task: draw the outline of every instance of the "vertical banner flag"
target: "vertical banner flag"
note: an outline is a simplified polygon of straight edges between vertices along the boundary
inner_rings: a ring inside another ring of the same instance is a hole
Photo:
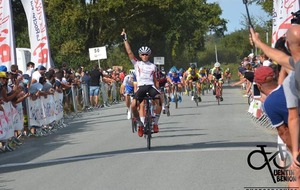
[[[274,47],[275,44],[277,40],[285,34],[287,30],[291,25],[291,20],[293,17],[291,13],[293,12],[297,12],[299,10],[299,6],[300,0],[273,0],[273,15],[272,34],[272,46]]]
[[[14,33],[13,24],[12,19],[13,21],[12,15],[11,0],[0,0],[0,65],[4,65],[9,69],[12,64],[16,64],[15,61],[15,46]]]
[[[29,34],[31,49],[31,61],[35,63],[37,65],[43,65],[48,69],[54,65],[51,65],[51,59],[47,29],[45,14],[43,4],[43,0],[21,0],[22,3],[27,17]]]

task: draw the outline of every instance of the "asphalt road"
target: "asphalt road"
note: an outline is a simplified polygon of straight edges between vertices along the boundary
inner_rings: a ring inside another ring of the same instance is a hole
[[[124,105],[120,103],[111,107],[83,113],[69,121],[69,126],[60,130],[56,133],[45,137],[25,139],[23,145],[13,152],[0,154],[0,189],[7,190],[13,189],[27,190],[31,189],[48,190],[72,189],[76,190],[113,189],[129,190],[140,189],[178,190],[185,189],[247,189],[244,187],[287,187],[285,182],[274,183],[267,167],[260,170],[253,170],[248,166],[247,159],[250,152],[257,149],[256,145],[267,145],[268,152],[276,152],[276,131],[261,127],[254,123],[246,113],[247,107],[247,100],[243,98],[240,89],[227,87],[224,91],[224,101],[218,106],[214,97],[210,94],[203,96],[203,100],[198,107],[185,95],[178,109],[171,108],[171,116],[162,115],[159,123],[160,131],[152,140],[152,148],[150,152],[146,147],[146,140],[131,132],[130,123],[126,118]]]

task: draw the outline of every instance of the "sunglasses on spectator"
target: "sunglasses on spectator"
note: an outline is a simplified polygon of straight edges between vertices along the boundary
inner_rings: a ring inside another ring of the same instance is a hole
[[[150,56],[147,54],[141,54],[141,56]]]

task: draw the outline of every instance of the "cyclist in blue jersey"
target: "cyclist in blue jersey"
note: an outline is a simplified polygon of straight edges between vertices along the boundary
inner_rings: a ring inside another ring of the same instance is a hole
[[[131,70],[129,75],[126,75],[120,88],[120,94],[125,97],[125,103],[127,108],[127,119],[130,119],[131,117],[131,111],[130,106],[131,102],[131,98],[130,96],[134,94],[136,87],[136,80],[135,71],[133,70]]]
[[[177,70],[176,67],[172,67],[167,78],[168,81],[171,86],[172,95],[174,94],[174,86],[175,88],[174,84],[177,84],[178,86],[178,91],[177,91],[178,93],[181,92],[182,88],[181,78],[183,78],[179,76],[181,75],[179,75]],[[179,93],[178,100],[180,103],[182,100],[182,98]],[[171,96],[171,100],[174,101],[174,97],[172,96]]]

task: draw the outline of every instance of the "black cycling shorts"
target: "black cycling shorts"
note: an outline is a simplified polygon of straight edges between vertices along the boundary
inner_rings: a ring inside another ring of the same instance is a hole
[[[156,95],[160,94],[158,90],[151,85],[145,85],[143,86],[138,86],[138,90],[136,91],[135,96],[134,98],[138,100],[140,102],[142,102],[144,98],[145,96],[146,98],[146,93],[148,92],[150,96],[150,97],[155,98]]]

